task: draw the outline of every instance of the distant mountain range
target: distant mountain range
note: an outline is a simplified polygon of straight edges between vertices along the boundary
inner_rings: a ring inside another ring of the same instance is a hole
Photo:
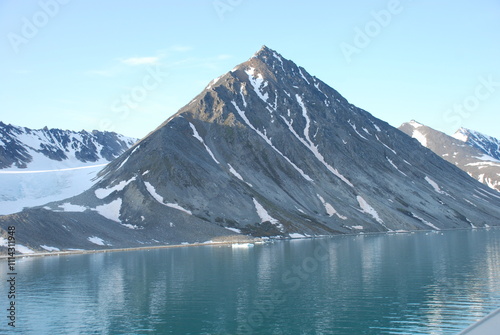
[[[438,155],[466,172],[472,177],[487,185],[496,191],[500,191],[500,141],[492,137],[468,129],[460,128],[452,137],[415,121],[411,121],[402,125],[399,129],[417,140],[424,146],[430,149]]]
[[[119,156],[138,140],[111,132],[93,131],[89,133],[83,130],[79,132],[65,130],[44,128],[35,130],[29,128],[10,125],[0,122],[0,169],[13,168],[22,169],[31,168],[49,168],[62,162],[69,166],[79,165],[83,163],[109,162]]]
[[[0,122],[0,180],[2,187],[0,191],[0,214],[8,214],[21,211],[23,207],[43,205],[48,202],[62,199],[79,194],[89,188],[98,171],[133,145],[138,139],[126,137],[115,133],[95,131],[91,132],[83,131],[78,132],[56,129],[32,129],[10,125]]]
[[[298,237],[324,235],[483,227],[500,225],[500,194],[481,183],[402,132],[350,103],[331,87],[271,49],[264,47],[251,58],[210,83],[200,94],[146,137],[108,165],[90,189],[75,197],[32,208],[0,218],[3,236],[8,225],[23,227],[16,234],[20,244],[34,251],[73,249],[104,249],[227,240],[244,235],[256,237]]]
[[[476,148],[481,151],[488,156],[500,161],[500,140],[490,136],[486,135],[480,133],[469,129],[461,128],[453,136],[453,137],[462,141],[471,146]]]

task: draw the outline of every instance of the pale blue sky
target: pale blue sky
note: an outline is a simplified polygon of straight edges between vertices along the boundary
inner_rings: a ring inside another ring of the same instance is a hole
[[[35,128],[46,126],[76,130],[109,129],[131,136],[142,137],[186,104],[212,80],[248,59],[264,44],[292,60],[337,90],[352,103],[395,126],[413,119],[451,134],[461,125],[500,138],[500,2],[496,0],[463,0],[319,1],[207,0],[185,1],[9,0],[1,0],[0,6],[0,121]]]

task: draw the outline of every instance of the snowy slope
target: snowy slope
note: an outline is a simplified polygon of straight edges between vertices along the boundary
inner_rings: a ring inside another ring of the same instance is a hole
[[[84,191],[93,185],[93,180],[99,171],[108,164],[86,165],[82,164],[83,166],[72,168],[64,168],[57,170],[8,171],[4,171],[0,170],[0,183],[2,187],[0,190],[0,215],[12,214],[20,211],[25,207],[32,207],[74,196]]]
[[[10,214],[21,211],[25,207],[36,206],[74,196],[84,191],[93,185],[92,179],[96,177],[97,173],[111,161],[132,146],[138,140],[114,133],[94,131],[90,133],[85,131],[77,132],[72,131],[46,128],[37,130],[0,123],[0,186],[0,215]]]
[[[479,132],[464,128],[460,128],[453,136],[455,138],[466,143],[467,144],[480,150],[486,155],[494,158],[500,161],[500,140],[490,136],[483,134]]]

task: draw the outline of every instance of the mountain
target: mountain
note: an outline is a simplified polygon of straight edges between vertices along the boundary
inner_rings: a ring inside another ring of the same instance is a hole
[[[94,130],[90,133],[84,130],[79,132],[65,130],[44,128],[35,130],[24,127],[9,125],[0,122],[0,169],[25,169],[50,168],[63,162],[67,166],[76,166],[86,163],[108,162],[118,157],[138,140],[111,132],[102,132]]]
[[[482,134],[478,132],[464,128],[460,128],[453,136],[455,138],[462,141],[471,146],[481,150],[484,154],[494,158],[500,162],[500,140],[490,136]]]
[[[42,205],[48,202],[62,199],[79,194],[92,186],[92,180],[105,165],[131,147],[138,140],[114,133],[94,131],[90,133],[85,131],[76,132],[72,131],[46,128],[37,130],[0,123],[0,182],[2,186],[0,193],[0,214],[8,214],[17,212],[28,206]]]
[[[483,183],[493,189],[500,192],[500,160],[496,157],[500,157],[500,152],[499,147],[500,143],[497,139],[469,130],[462,128],[455,133],[452,137],[415,121],[411,121],[400,126],[399,129],[409,135],[416,139],[424,146],[428,148],[438,155],[466,172],[472,177]]]
[[[0,218],[3,237],[8,225],[16,225],[16,238],[21,245],[32,250],[123,248],[129,247],[215,241],[246,235],[261,237],[284,237],[481,227],[500,225],[500,195],[483,185],[394,127],[351,104],[334,89],[269,48],[264,47],[251,58],[210,83],[200,94],[151,133],[105,168],[92,188],[75,197]]]

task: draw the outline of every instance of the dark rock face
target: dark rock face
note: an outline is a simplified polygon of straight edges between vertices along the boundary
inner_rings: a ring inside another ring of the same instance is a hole
[[[76,197],[0,218],[0,227],[5,230],[8,224],[24,225],[30,229],[19,229],[18,238],[35,250],[42,244],[61,248],[85,248],[129,247],[188,242],[201,242],[222,236],[238,234],[257,236],[290,236],[380,232],[404,230],[445,229],[500,225],[500,196],[400,131],[351,104],[332,88],[267,47],[263,47],[254,57],[214,81],[192,101],[135,146],[108,165],[93,188]]]
[[[457,131],[452,137],[414,121],[401,125],[399,129],[409,135],[417,139],[422,144],[444,159],[460,168],[474,178],[495,190],[500,192],[500,161],[494,157],[499,155],[498,148],[499,142],[494,138],[469,130],[463,128]]]
[[[51,160],[60,162],[74,157],[79,161],[84,163],[91,162],[96,162],[102,159],[109,161],[114,159],[124,152],[137,141],[137,139],[126,137],[115,133],[94,131],[91,133],[84,131],[76,132],[64,130],[43,128],[44,129],[35,130],[24,127],[18,127],[0,122],[0,169],[9,168],[18,168],[22,169],[27,168],[34,159],[34,155],[40,154]]]

